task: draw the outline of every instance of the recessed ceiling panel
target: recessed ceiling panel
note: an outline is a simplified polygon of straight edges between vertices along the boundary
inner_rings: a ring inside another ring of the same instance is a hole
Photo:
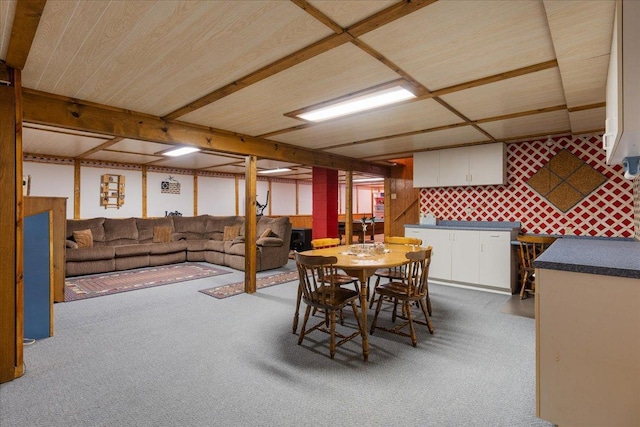
[[[175,147],[173,145],[150,142],[138,140],[130,139],[124,139],[109,147],[107,147],[111,150],[130,152],[145,154],[154,154],[163,151],[168,150]]]
[[[208,1],[198,2],[143,1],[127,2],[120,1],[100,2],[70,1],[60,7],[66,11],[58,16],[52,8],[45,8],[30,57],[25,68],[24,86],[104,104],[162,116],[208,93],[329,35],[332,31],[291,2],[273,1],[245,1],[235,2]]]
[[[275,160],[265,159],[257,159],[257,165],[258,169],[266,169],[289,168],[296,167],[300,164],[296,163],[284,162]]]
[[[555,56],[542,3],[535,1],[492,1],[458,0],[454,1],[439,1],[362,36],[363,40],[431,90],[438,89],[554,59]]]
[[[23,127],[23,149],[24,153],[43,154],[62,157],[75,157],[104,143],[107,139],[72,134],[70,133],[54,132],[27,127]]]
[[[569,116],[567,110],[562,110],[545,113],[498,121],[480,124],[479,126],[493,136],[498,140],[523,137],[531,135],[545,135],[543,134],[553,135],[566,132],[570,129]]]
[[[228,173],[239,174],[243,174],[244,172],[244,165],[226,165],[224,166],[218,166],[206,168],[202,169],[202,170],[211,172]]]
[[[152,156],[125,152],[121,152],[108,150],[102,150],[86,157],[86,159],[90,159],[97,160],[115,162],[122,163],[143,164],[157,160],[158,160],[158,156]]]
[[[213,156],[201,153],[193,153],[177,157],[169,157],[165,156],[162,160],[153,163],[154,166],[159,166],[192,169],[201,169],[210,167],[221,163],[221,157]],[[229,158],[228,160],[224,163],[229,163]]]
[[[309,3],[343,28],[346,28],[392,5],[397,3],[397,0],[379,0],[357,1],[349,0],[345,1],[325,0],[310,0]]]
[[[397,158],[400,153],[408,153],[429,148],[440,148],[488,140],[486,136],[471,126],[465,126],[439,131],[431,132],[408,136],[337,148],[326,150],[329,152],[346,156],[361,158],[371,157],[388,154],[388,158]]]
[[[571,125],[571,131],[574,133],[601,131],[605,129],[606,107],[592,109],[572,112],[569,112],[569,116]]]
[[[308,128],[275,136],[270,139],[311,148],[319,148],[368,139],[388,136],[438,127],[461,122],[461,118],[451,112],[432,99],[407,103],[373,112],[319,124]]]
[[[0,1],[0,57],[2,60],[6,60],[6,56],[15,12],[16,0],[6,0]]]
[[[611,44],[615,5],[615,1],[544,1],[544,5],[566,94],[567,103],[568,107],[576,107],[605,101],[605,90]]]
[[[534,73],[472,88],[442,96],[443,100],[472,120],[501,116],[507,114],[520,112],[561,105],[565,104],[564,94],[558,68],[553,68]]]
[[[258,135],[298,125],[301,121],[284,116],[284,113],[312,105],[399,78],[397,74],[369,55],[351,44],[346,44],[317,56],[224,98],[210,105],[183,116],[181,120],[221,129],[252,135]]]

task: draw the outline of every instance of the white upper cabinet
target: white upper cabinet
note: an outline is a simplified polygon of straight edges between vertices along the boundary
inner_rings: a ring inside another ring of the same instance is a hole
[[[501,185],[506,184],[506,146],[502,143],[489,144],[424,152],[414,153],[414,187],[422,188],[427,187],[466,186],[479,185]]]
[[[617,2],[606,90],[606,113],[605,132],[603,140],[607,164],[620,164],[625,157],[640,156],[640,90],[640,24],[640,2],[627,0]]]

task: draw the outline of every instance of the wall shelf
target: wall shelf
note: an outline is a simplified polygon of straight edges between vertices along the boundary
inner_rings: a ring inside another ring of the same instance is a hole
[[[114,207],[118,209],[124,204],[125,196],[125,176],[120,175],[105,174],[101,176],[100,199],[100,205],[106,207],[104,208]]]

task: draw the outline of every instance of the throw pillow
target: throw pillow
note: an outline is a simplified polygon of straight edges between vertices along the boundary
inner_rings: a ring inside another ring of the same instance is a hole
[[[272,232],[271,228],[267,228],[259,237],[259,238],[263,238],[270,237]]]
[[[169,226],[157,226],[153,228],[153,243],[165,243],[169,242],[171,238],[172,228]]]
[[[93,236],[91,230],[87,229],[88,230],[79,230],[73,232],[73,238],[77,244],[78,248],[89,247],[93,247]]]
[[[235,237],[239,236],[239,227],[235,226],[225,226],[224,229],[223,240],[226,241],[230,241],[234,239]]]

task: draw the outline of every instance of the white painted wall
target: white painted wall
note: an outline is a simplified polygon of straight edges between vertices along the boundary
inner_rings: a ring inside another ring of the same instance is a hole
[[[367,217],[370,217],[372,213],[372,191],[370,187],[364,187],[358,186],[354,192],[354,203],[357,195],[357,210],[354,206],[354,212],[361,214],[367,214]]]
[[[31,176],[31,187],[30,196],[63,197],[67,197],[67,218],[73,218],[74,206],[74,165],[62,165],[32,162],[23,162],[23,174]]]
[[[113,169],[89,167],[82,167],[80,171],[80,218],[106,217],[115,218],[138,217],[142,217],[142,173],[138,170],[133,170]],[[101,175],[112,174],[125,176],[125,201],[123,206],[118,209],[100,206],[100,189]]]
[[[268,181],[257,181],[256,186],[256,193],[257,201],[264,204],[266,200],[267,192],[269,189],[269,185]],[[245,195],[246,185],[244,179],[240,179],[239,182],[238,194],[239,200],[239,211],[238,215],[242,216],[245,215]],[[274,202],[270,194],[269,206]],[[269,207],[267,207],[264,212],[265,215],[268,215],[268,211]]]
[[[298,185],[298,215],[312,215],[312,207],[313,197],[312,189],[313,187],[311,183],[307,183],[300,182]]]
[[[228,216],[235,215],[235,177],[208,177],[198,176],[198,214],[207,214],[219,216]]]
[[[167,212],[173,212],[177,210],[185,216],[193,216],[194,182],[193,175],[174,174],[151,172],[147,172],[147,217],[164,217]],[[161,185],[162,181],[166,181],[171,176],[180,183],[180,194],[161,193]]]
[[[272,182],[271,186],[270,201],[269,205],[271,208],[271,215],[295,215],[296,211],[296,183]],[[265,202],[259,198],[258,199],[261,203]],[[269,211],[266,209],[265,213]]]

